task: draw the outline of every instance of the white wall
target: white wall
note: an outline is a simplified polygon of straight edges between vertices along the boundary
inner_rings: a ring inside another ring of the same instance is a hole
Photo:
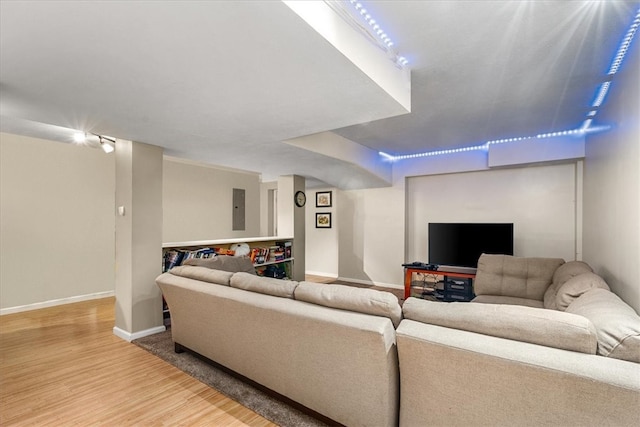
[[[574,260],[581,244],[579,229],[581,224],[580,197],[581,174],[576,157],[581,155],[584,138],[562,137],[547,141],[532,140],[530,145],[522,145],[517,156],[510,155],[506,146],[493,145],[487,149],[397,161],[393,166],[393,183],[391,187],[363,190],[337,191],[337,208],[334,217],[338,242],[335,250],[338,254],[338,276],[342,279],[382,285],[402,286],[403,280],[402,262],[426,258],[426,237],[420,237],[421,230],[408,221],[416,222],[416,210],[424,205],[442,206],[442,202],[435,195],[427,202],[420,202],[422,195],[405,193],[405,180],[449,180],[439,186],[458,204],[461,197],[467,200],[464,211],[460,211],[459,221],[476,221],[506,212],[504,205],[512,201],[503,199],[497,200],[499,193],[506,190],[530,201],[528,207],[538,206],[527,211],[513,205],[507,209],[510,213],[519,212],[521,232],[516,243],[516,250],[525,255],[536,253],[543,257],[549,247],[555,255]],[[502,173],[514,175],[503,180],[490,178],[491,186],[483,196],[492,202],[479,201],[475,194],[470,194],[468,189],[478,172],[489,171],[487,177],[498,176]],[[561,159],[567,164],[551,170],[559,172],[554,176],[545,176],[535,170],[529,171],[528,159],[532,162],[554,162]],[[544,215],[537,223],[554,224],[553,229],[561,234],[557,237],[535,230],[538,235],[531,238],[527,235],[537,221],[526,216],[538,216],[542,211]],[[309,239],[308,251],[318,253],[334,253],[331,239],[321,241],[316,249],[315,239]],[[517,165],[510,173],[488,168],[491,155],[505,168],[512,162]],[[559,249],[550,243],[554,239],[562,243]],[[540,234],[547,234],[544,245],[540,244]],[[422,253],[418,248],[420,242],[425,241]],[[556,220],[554,215],[562,212],[562,219]],[[544,147],[543,155],[539,154],[541,143]],[[420,192],[419,187],[413,187],[412,192]],[[557,206],[558,196],[563,202]]]
[[[115,211],[114,207],[115,189],[115,157],[96,149],[2,133],[0,139],[0,308],[12,308],[66,298],[113,292],[115,263]]]
[[[428,261],[426,228],[429,221],[456,222],[502,221],[516,223],[515,250],[519,256],[556,256],[568,259],[576,259],[578,216],[576,201],[579,196],[579,174],[576,162],[563,164],[490,170],[486,170],[486,153],[462,153],[447,167],[453,170],[460,168],[460,172],[406,178],[406,193],[404,180],[396,179],[393,187],[365,190],[337,191],[337,205],[334,216],[338,245],[334,250],[332,239],[321,240],[308,238],[308,252],[329,254],[338,253],[338,275],[341,279],[381,285],[401,286],[403,282],[402,262],[417,260]],[[469,172],[475,166],[483,170]],[[307,225],[308,234],[315,232]],[[454,162],[469,157],[469,161]]]
[[[307,274],[319,275],[330,277],[338,277],[338,236],[340,228],[340,218],[337,214],[338,210],[338,205],[340,197],[338,197],[339,192],[336,188],[330,187],[325,188],[316,188],[306,191],[307,196],[306,215],[305,221],[306,225],[306,270]],[[332,228],[315,228],[316,213],[324,213],[328,212],[332,214]],[[316,192],[332,192],[332,207],[316,207]]]
[[[237,171],[177,160],[165,157],[163,181],[163,203],[164,219],[163,242],[172,242],[260,236],[260,183],[258,174]],[[245,231],[232,231],[232,202],[233,188],[245,189]]]
[[[260,232],[259,236],[272,236],[277,235],[277,197],[278,181],[272,181],[270,182],[262,182],[260,185]],[[273,199],[271,192],[275,192],[275,196]]]
[[[514,256],[559,257],[569,261],[576,258],[576,163],[521,168],[488,170],[472,172],[415,177],[407,178],[407,259],[428,262],[428,222],[501,222],[514,223]]]
[[[51,141],[0,133],[0,308],[4,313],[93,297],[113,294],[115,283],[115,156],[106,154],[100,150]],[[260,213],[259,178],[257,174],[233,171],[165,159],[163,185],[163,241],[175,241],[258,236],[260,231]],[[244,188],[246,192],[246,232],[231,232],[232,188]]]
[[[345,191],[338,193],[338,205],[336,221],[338,225],[339,277],[347,280],[384,285],[401,286],[403,274],[401,265],[404,261],[404,189],[401,185],[387,188]]]
[[[637,73],[640,68],[640,46],[636,39],[623,67],[614,80],[602,110],[597,117],[597,123],[612,124],[613,130],[588,137],[584,170],[584,258],[607,282],[620,297],[640,312],[640,111],[640,80]]]

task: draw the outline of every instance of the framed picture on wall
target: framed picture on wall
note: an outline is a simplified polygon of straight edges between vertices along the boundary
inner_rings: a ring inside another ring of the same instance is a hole
[[[332,191],[326,191],[322,192],[316,192],[316,207],[331,207],[332,205]]]
[[[331,228],[331,213],[316,213],[316,228]]]

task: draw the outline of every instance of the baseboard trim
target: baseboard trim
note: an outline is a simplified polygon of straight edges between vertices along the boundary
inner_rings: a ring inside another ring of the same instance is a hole
[[[330,278],[336,279],[337,277],[337,275],[333,273],[322,272],[312,271],[306,271],[305,274],[316,276],[320,276]]]
[[[136,339],[142,338],[151,335],[163,332],[167,329],[164,325],[160,326],[132,333],[131,333],[120,328],[114,326],[113,330],[113,334],[124,340],[130,342]]]
[[[338,277],[336,280],[356,283],[359,284],[377,286],[381,287],[385,287],[395,289],[404,289],[404,285],[390,284],[385,283],[370,281],[372,280],[366,280],[356,279],[344,277]]]
[[[51,307],[73,303],[111,297],[115,295],[114,291],[104,291],[106,292],[101,292],[64,298],[52,300],[30,304],[0,309],[0,316],[3,315],[12,314],[21,312],[34,310]]]

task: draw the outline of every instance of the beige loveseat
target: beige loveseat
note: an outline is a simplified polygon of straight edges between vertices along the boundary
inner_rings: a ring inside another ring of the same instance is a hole
[[[403,305],[404,318],[397,330],[401,391],[400,426],[445,425],[549,425],[576,426],[599,425],[640,425],[640,319],[635,311],[609,290],[607,285],[586,263],[553,259],[484,255],[480,258],[474,289],[477,296],[471,303],[442,303],[408,298]]]
[[[395,296],[390,293],[342,286],[278,280],[256,276],[246,272],[230,272],[203,267],[211,261],[202,261],[201,265],[188,265],[176,267],[156,279],[169,306],[172,322],[172,336],[178,351],[184,347],[196,352],[250,379],[333,420],[348,426],[394,426],[398,424],[399,376],[395,330],[401,319],[401,309]]]

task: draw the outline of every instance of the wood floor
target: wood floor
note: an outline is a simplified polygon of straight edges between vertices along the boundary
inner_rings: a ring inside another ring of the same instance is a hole
[[[101,299],[20,313],[0,316],[0,425],[75,426],[103,425],[114,426],[146,425],[231,426],[276,426],[267,420],[142,349],[113,335],[114,317],[114,298]]]

